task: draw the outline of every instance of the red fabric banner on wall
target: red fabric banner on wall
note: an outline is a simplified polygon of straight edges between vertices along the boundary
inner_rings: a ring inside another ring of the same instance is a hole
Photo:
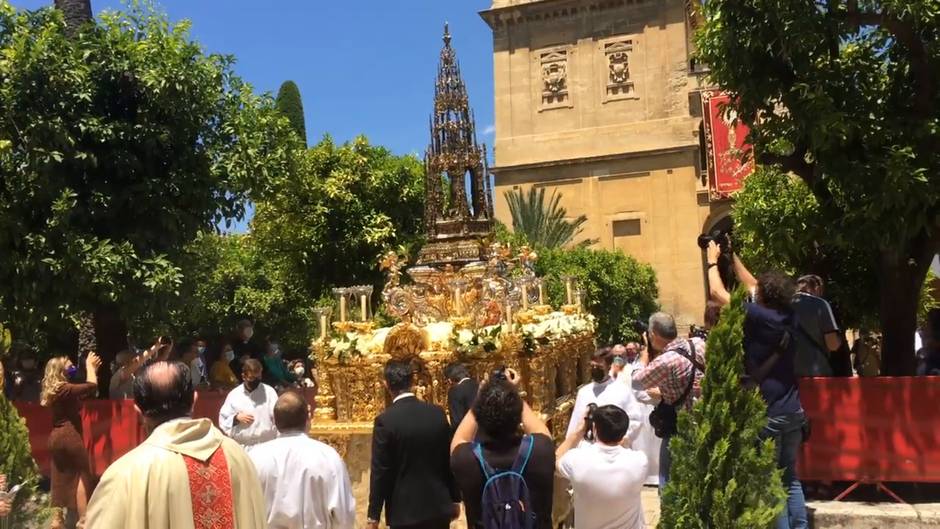
[[[710,193],[715,199],[726,198],[743,186],[744,179],[754,171],[754,163],[751,158],[745,163],[741,162],[742,155],[749,152],[751,148],[745,141],[750,131],[749,127],[740,121],[735,122],[736,114],[732,111],[726,112],[725,107],[730,101],[729,95],[720,91],[702,91],[701,95],[709,180]]]

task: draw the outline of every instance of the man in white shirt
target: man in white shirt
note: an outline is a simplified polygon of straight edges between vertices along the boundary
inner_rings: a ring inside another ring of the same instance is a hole
[[[228,394],[219,414],[219,426],[222,431],[250,452],[256,445],[273,439],[278,435],[274,420],[274,409],[278,396],[273,388],[261,382],[262,370],[260,362],[254,359],[248,359],[243,363],[242,376],[243,384],[238,386]]]
[[[587,428],[584,419],[579,420],[580,427],[569,435],[556,452],[556,465],[558,474],[571,482],[574,498],[575,528],[580,529],[646,529],[641,499],[641,491],[647,476],[647,459],[644,453],[623,447],[623,440],[628,430],[630,421],[626,413],[617,406],[605,405],[593,410],[593,428],[595,443],[586,445],[582,443]]]
[[[274,409],[274,420],[279,433],[279,438],[260,444],[249,455],[257,468],[267,507],[267,529],[355,529],[355,503],[346,466],[336,451],[327,445],[309,438],[309,409],[306,401],[295,392],[286,392],[278,399]]]
[[[643,408],[637,400],[631,387],[623,383],[619,383],[610,376],[613,360],[613,356],[610,348],[603,348],[595,352],[591,360],[591,375],[592,381],[579,389],[566,435],[569,436],[581,426],[589,405],[594,404],[601,406],[611,404],[619,407],[626,412],[630,419],[630,428],[625,437],[625,443],[633,443],[639,434],[642,423]]]

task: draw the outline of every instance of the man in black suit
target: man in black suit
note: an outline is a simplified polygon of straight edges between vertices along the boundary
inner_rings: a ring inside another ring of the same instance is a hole
[[[392,404],[376,418],[373,431],[370,492],[367,529],[377,529],[382,510],[385,506],[386,525],[394,529],[447,529],[451,521],[459,516],[459,499],[449,460],[450,428],[444,411],[439,407],[419,401],[412,392],[413,380],[413,368],[408,362],[390,361],[384,369],[385,384],[393,399]]]
[[[448,406],[451,420],[452,430],[456,430],[466,414],[472,407],[476,399],[479,389],[478,383],[470,377],[469,369],[463,364],[455,362],[447,365],[444,370],[444,374],[451,384],[448,394]]]

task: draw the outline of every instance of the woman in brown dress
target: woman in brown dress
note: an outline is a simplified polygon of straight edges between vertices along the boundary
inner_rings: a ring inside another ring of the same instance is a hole
[[[80,412],[81,408],[81,399],[93,396],[97,390],[97,371],[102,362],[96,353],[90,353],[86,360],[86,383],[74,383],[70,381],[77,369],[67,357],[52,358],[46,365],[40,398],[42,405],[51,408],[53,417],[53,428],[49,438],[49,448],[52,461],[51,470],[51,503],[55,510],[51,527],[55,529],[64,527],[63,508],[73,512],[79,521],[83,520],[92,483],[92,477],[89,457],[84,445]]]

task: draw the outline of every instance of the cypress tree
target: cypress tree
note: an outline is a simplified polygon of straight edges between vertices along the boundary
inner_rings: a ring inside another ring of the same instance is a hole
[[[294,81],[288,80],[283,83],[280,88],[276,100],[276,105],[279,111],[288,118],[292,126],[306,146],[307,139],[303,106],[299,89]]]
[[[740,382],[744,369],[744,356],[742,344],[745,311],[743,290],[739,289],[733,297],[731,304],[722,311],[720,322],[709,334],[706,361],[707,367],[702,389],[702,397],[689,412],[679,413],[678,433],[671,442],[672,463],[670,479],[663,493],[660,529],[771,529],[786,497],[782,482],[782,472],[777,469],[775,448],[772,440],[760,442],[758,436],[766,422],[766,406],[756,389],[746,390]]]
[[[35,496],[38,480],[38,468],[32,457],[28,430],[24,419],[20,416],[12,403],[4,396],[3,387],[2,367],[0,367],[0,474],[5,475],[8,489],[20,484],[24,485],[15,496],[9,520],[3,520],[9,523],[8,527],[25,527],[27,522],[35,522],[38,515],[25,505]],[[9,332],[0,325],[0,356],[4,355],[10,344]]]

